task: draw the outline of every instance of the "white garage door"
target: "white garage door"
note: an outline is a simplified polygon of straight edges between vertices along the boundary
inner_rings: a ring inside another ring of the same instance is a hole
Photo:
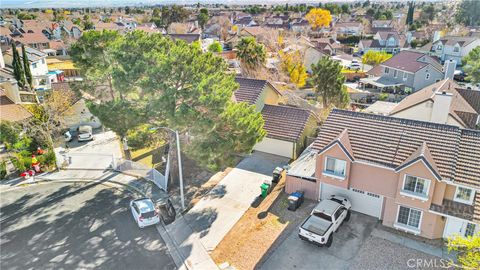
[[[254,150],[260,151],[276,155],[292,158],[293,156],[294,143],[275,139],[268,138],[264,138],[261,142],[257,143],[254,147]]]
[[[323,201],[323,199],[328,198],[332,195],[338,195],[343,196],[347,198],[351,201],[352,205],[352,210],[372,216],[379,218],[381,217],[381,214],[383,202],[383,196],[360,190],[356,189],[351,189],[349,190],[337,187],[322,183],[320,193],[320,197]]]

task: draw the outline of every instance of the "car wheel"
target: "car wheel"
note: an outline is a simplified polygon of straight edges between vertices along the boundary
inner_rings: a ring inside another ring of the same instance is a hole
[[[326,247],[330,247],[333,241],[333,238],[332,234],[331,234],[328,239],[325,245]]]
[[[348,210],[345,218],[344,221],[347,222],[349,221],[351,214],[352,213]]]

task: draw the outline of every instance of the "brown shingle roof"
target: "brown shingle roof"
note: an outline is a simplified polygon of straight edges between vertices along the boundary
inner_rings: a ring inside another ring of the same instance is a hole
[[[347,127],[352,149],[356,159],[396,169],[426,142],[432,158],[443,180],[452,180],[476,188],[480,188],[480,131],[468,130],[453,126],[370,114],[333,109],[322,127],[312,148],[320,151],[333,141]]]
[[[288,106],[270,105],[265,104],[263,108],[262,115],[265,122],[264,128],[267,132],[267,137],[270,138],[288,141],[296,142],[301,136],[312,113],[308,110]]]
[[[476,105],[476,103],[480,103],[480,91],[469,90],[465,89],[458,89],[459,85],[454,81],[450,79],[445,79],[424,88],[406,97],[394,108],[390,114],[392,116],[400,112],[427,101],[429,100],[435,103],[436,97],[436,92],[444,92],[452,94],[452,102],[450,108],[450,115],[463,125],[464,127],[471,128],[475,128],[478,113],[470,104]]]
[[[247,78],[238,77],[234,79],[240,86],[234,93],[235,100],[238,102],[246,102],[252,105],[256,103],[261,93],[268,83],[266,80],[262,80]]]
[[[395,55],[383,63],[381,65],[405,71],[414,73],[424,67],[430,63],[418,61],[418,59],[424,56],[429,57],[422,53],[410,51],[402,51]]]

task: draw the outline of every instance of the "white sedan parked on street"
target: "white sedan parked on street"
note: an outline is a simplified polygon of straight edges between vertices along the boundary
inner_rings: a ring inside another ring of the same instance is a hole
[[[138,226],[141,228],[159,223],[160,220],[158,212],[155,207],[151,199],[147,198],[140,198],[142,199],[137,199],[130,202],[130,206],[133,217]]]

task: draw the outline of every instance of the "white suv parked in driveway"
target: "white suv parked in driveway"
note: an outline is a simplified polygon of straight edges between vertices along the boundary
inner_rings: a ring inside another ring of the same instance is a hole
[[[309,217],[301,224],[299,231],[299,237],[303,240],[309,241],[317,244],[317,245],[330,247],[333,240],[333,235],[344,221],[348,221],[350,218],[350,214],[351,204],[349,200],[343,197],[332,195],[330,199],[322,200],[313,210]]]
[[[130,202],[130,206],[133,217],[139,227],[142,228],[159,223],[160,220],[158,211],[156,210],[154,205],[150,198],[142,198],[141,199],[137,199]]]

